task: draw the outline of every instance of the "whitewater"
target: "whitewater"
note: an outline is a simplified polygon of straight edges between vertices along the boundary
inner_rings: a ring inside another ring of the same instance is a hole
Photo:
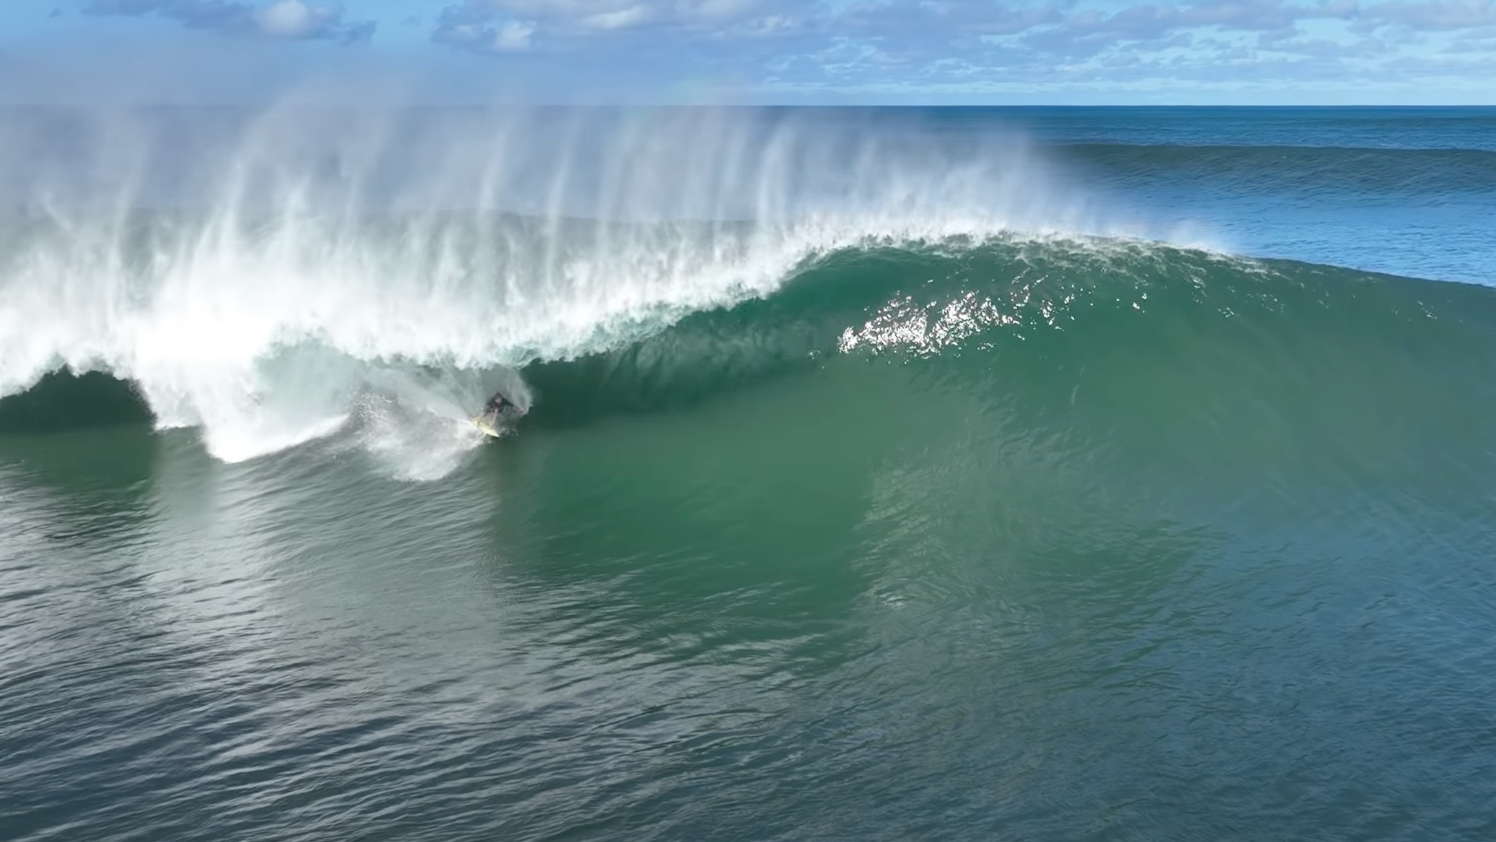
[[[438,477],[481,440],[464,421],[498,388],[527,408],[536,399],[517,372],[526,364],[610,350],[660,330],[687,314],[768,295],[829,254],[886,245],[915,249],[965,248],[992,238],[1158,237],[1137,219],[1113,216],[1056,170],[1021,132],[995,132],[951,142],[915,122],[891,133],[856,115],[707,109],[352,112],[289,106],[253,112],[126,111],[112,114],[28,110],[0,128],[0,173],[9,217],[0,244],[0,398],[25,392],[50,373],[102,371],[134,385],[161,429],[197,427],[210,454],[224,461],[242,461],[338,433],[388,455],[397,471]]]

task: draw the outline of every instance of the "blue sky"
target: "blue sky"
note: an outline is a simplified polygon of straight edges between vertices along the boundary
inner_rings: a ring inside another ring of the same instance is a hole
[[[463,102],[511,98],[547,101],[1110,104],[1496,103],[1496,0],[1069,0],[1026,2],[975,0],[336,0],[0,0],[0,100],[27,101],[111,98],[230,102],[261,98],[313,80],[327,96]]]

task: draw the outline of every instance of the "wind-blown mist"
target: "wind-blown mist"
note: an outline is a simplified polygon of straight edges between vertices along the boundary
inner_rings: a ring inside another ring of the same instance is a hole
[[[511,370],[528,362],[598,352],[662,328],[684,314],[768,293],[826,253],[869,245],[1101,229],[1017,137],[941,143],[918,130],[866,132],[859,117],[694,109],[639,112],[594,110],[341,112],[288,108],[259,112],[27,112],[0,131],[0,183],[16,202],[0,248],[0,396],[24,391],[53,369],[102,370],[136,385],[162,428],[200,426],[209,451],[226,461],[255,457],[379,416],[386,444],[400,427],[430,448],[432,429],[410,430],[423,417],[468,446],[479,441],[461,423],[497,385],[508,385],[523,406],[533,399]]]

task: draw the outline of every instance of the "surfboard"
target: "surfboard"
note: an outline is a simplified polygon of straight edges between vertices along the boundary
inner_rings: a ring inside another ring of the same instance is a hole
[[[500,435],[498,431],[489,421],[486,417],[481,415],[471,418],[472,422],[476,428],[488,436],[496,438]]]

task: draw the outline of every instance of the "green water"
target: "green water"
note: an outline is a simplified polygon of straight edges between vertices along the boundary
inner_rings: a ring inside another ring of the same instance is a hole
[[[728,310],[701,313],[612,353],[524,368],[536,405],[513,435],[474,449],[438,481],[404,481],[352,431],[256,460],[229,465],[208,457],[191,430],[152,433],[140,402],[106,379],[53,380],[4,406],[0,450],[0,689],[6,838],[585,839],[1477,839],[1496,831],[1496,669],[1496,530],[1496,297],[1492,291],[1288,263],[1245,263],[1171,248],[1024,243],[848,253],[811,265],[781,293]],[[75,405],[95,406],[108,423],[49,428]]]

